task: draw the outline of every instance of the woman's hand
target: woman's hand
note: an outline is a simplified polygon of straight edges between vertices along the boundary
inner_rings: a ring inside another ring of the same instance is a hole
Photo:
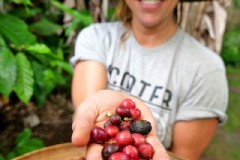
[[[152,131],[147,135],[146,140],[153,146],[154,150],[153,160],[168,160],[170,159],[166,151],[162,145],[156,133],[156,124],[151,112],[145,104],[139,100],[135,98],[116,91],[105,90],[98,92],[81,103],[81,105],[77,107],[75,113],[72,127],[73,131],[72,138],[72,143],[77,146],[81,147],[87,145],[88,145],[87,150],[87,154],[86,156],[87,160],[95,160],[102,156],[101,155],[102,145],[96,144],[89,144],[90,138],[90,132],[95,126],[99,126],[103,127],[104,124],[108,118],[106,115],[109,112],[115,113],[115,110],[120,104],[124,99],[129,98],[133,100],[136,104],[136,107],[140,109],[142,114],[141,119],[147,120],[151,123],[152,127]]]

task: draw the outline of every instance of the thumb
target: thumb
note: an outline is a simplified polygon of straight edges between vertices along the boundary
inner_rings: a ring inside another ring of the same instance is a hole
[[[161,143],[158,137],[153,135],[152,135],[150,136],[149,136],[146,138],[147,142],[148,142],[153,146],[154,150],[153,160],[170,160],[170,158],[167,152],[164,147]]]
[[[72,127],[73,132],[72,135],[72,141],[73,145],[80,147],[84,146],[85,145],[89,142],[90,138],[90,133],[92,129],[94,126],[95,121],[97,117],[96,109],[96,105],[93,101],[93,100],[88,99],[90,100],[85,101],[79,106],[78,106],[74,116]]]

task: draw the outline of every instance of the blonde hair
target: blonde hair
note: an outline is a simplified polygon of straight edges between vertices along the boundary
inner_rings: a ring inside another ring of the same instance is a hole
[[[130,27],[130,25],[132,18],[132,13],[130,9],[126,3],[125,0],[118,0],[118,1],[116,9],[116,16],[121,20],[124,25],[124,26],[129,27]]]

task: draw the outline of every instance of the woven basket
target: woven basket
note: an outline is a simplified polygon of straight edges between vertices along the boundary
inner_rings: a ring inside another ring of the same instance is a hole
[[[21,156],[14,159],[12,160],[78,160],[85,155],[86,147],[80,148],[74,146],[70,143],[63,143],[65,144],[60,144],[47,147],[31,152]],[[171,160],[184,160],[184,159],[179,157],[176,155],[172,153],[168,152],[171,158]]]

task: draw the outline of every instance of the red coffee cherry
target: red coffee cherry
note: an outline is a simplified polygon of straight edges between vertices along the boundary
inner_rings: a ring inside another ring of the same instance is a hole
[[[116,114],[118,114],[122,117],[131,117],[130,109],[128,108],[121,107],[117,107],[116,110]]]
[[[124,154],[126,153],[120,152],[115,152],[117,153],[113,153],[109,158],[109,160],[130,160],[128,156],[129,155]]]
[[[107,140],[106,143],[107,144],[115,144],[116,143],[116,139],[115,138],[111,138]]]
[[[122,122],[119,126],[120,131],[125,130],[129,130],[130,132],[131,126],[131,121],[122,121]]]
[[[123,148],[123,153],[127,154],[129,156],[130,160],[139,160],[139,153],[137,148],[131,145],[128,145]]]
[[[138,133],[133,133],[132,136],[133,140],[133,144],[136,148],[137,147],[141,144],[145,142],[146,142],[146,140],[144,136]]]
[[[105,131],[109,137],[114,138],[117,134],[118,132],[119,134],[119,128],[115,126],[108,126],[104,129]]]
[[[140,144],[138,148],[139,154],[140,152],[141,157],[149,159],[151,159],[153,155],[154,151],[152,145],[147,142],[143,142],[145,143]]]
[[[120,105],[120,107],[123,107],[131,109],[131,108],[135,108],[136,107],[135,102],[130,99],[124,99]]]
[[[113,126],[113,125],[110,120],[111,119],[107,120],[104,124],[104,128],[106,128],[108,126]]]
[[[103,148],[101,153],[102,157],[104,160],[108,160],[108,159],[113,153],[121,151],[122,148],[117,144],[105,144]]]
[[[120,145],[121,146],[125,146],[131,144],[133,140],[131,135],[130,131],[126,130],[124,130],[120,132],[116,135],[116,143]]]
[[[130,113],[132,118],[135,120],[137,120],[141,118],[141,111],[137,108],[132,108],[131,110],[130,108]]]
[[[113,125],[117,125],[121,123],[122,122],[121,117],[119,114],[115,114],[111,116],[110,119],[110,120]]]
[[[105,132],[103,128],[99,127],[95,127],[91,132],[91,140],[96,143],[101,144],[102,144],[106,141],[108,140],[108,136],[106,132]]]

